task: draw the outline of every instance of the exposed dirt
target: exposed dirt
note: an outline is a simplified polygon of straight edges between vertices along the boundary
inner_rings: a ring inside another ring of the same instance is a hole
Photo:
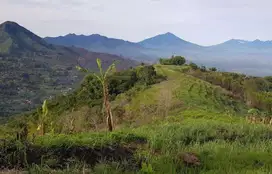
[[[199,159],[196,154],[192,153],[184,153],[182,156],[183,163],[188,166],[200,166],[201,164],[200,160]]]

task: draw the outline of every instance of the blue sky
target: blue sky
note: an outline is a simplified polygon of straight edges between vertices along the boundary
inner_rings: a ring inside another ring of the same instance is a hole
[[[69,33],[84,34],[92,34],[96,33],[112,37],[133,41],[138,41],[162,33],[171,32],[183,39],[202,45],[213,45],[233,38],[249,40],[253,40],[257,39],[264,40],[272,40],[272,0],[0,0],[0,23],[8,20],[15,21],[41,36],[53,36],[64,35]]]

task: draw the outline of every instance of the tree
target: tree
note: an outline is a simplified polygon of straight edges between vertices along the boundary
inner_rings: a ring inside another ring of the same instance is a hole
[[[105,72],[104,70],[103,72],[101,60],[97,58],[96,62],[99,69],[100,74],[98,74],[91,72],[88,70],[80,66],[75,67],[80,71],[94,75],[100,82],[102,86],[103,92],[103,105],[105,110],[108,129],[110,132],[113,131],[113,121],[111,108],[110,103],[108,82],[109,80],[109,76],[115,69],[115,63],[112,63]]]
[[[181,65],[185,64],[186,61],[184,57],[178,56],[174,56],[176,57],[171,58],[171,62],[175,65]]]
[[[160,64],[165,65],[181,65],[185,64],[186,61],[184,57],[180,56],[173,56],[169,59],[164,59],[162,58],[159,60]]]
[[[137,76],[140,82],[141,82],[146,85],[150,85],[155,83],[156,81],[156,77],[157,75],[154,67],[152,66],[145,66],[143,67],[142,67],[138,69],[137,70]]]
[[[169,59],[160,58],[159,61],[161,65],[170,65],[170,63]]]

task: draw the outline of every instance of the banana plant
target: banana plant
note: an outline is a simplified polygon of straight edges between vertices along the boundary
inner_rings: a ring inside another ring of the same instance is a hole
[[[42,113],[41,113],[38,126],[37,131],[41,131],[41,134],[42,136],[45,135],[45,122],[48,115],[48,111],[47,100],[44,100],[42,107]]]
[[[104,70],[103,72],[101,60],[97,58],[96,60],[98,68],[99,68],[99,73],[95,73],[91,72],[87,69],[86,69],[81,66],[76,66],[77,69],[82,72],[94,75],[99,81],[101,83],[103,91],[103,105],[105,112],[108,129],[110,132],[113,131],[114,127],[112,114],[110,102],[109,95],[108,83],[109,75],[113,73],[115,70],[115,62],[110,65],[105,72]]]

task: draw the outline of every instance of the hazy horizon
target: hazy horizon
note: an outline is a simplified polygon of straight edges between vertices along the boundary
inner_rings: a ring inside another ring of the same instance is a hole
[[[258,1],[252,0],[241,0],[237,2],[233,0],[228,1],[218,0],[208,0],[204,2],[200,0],[194,0],[187,2],[184,0],[141,0],[128,2],[124,0],[108,1],[110,0],[54,0],[26,0],[23,2],[20,0],[3,0],[0,3],[0,22],[10,21],[14,21],[32,31],[36,34],[42,37],[50,36],[51,37],[65,35],[71,33],[88,35],[95,34],[99,34],[114,38],[137,42],[156,35],[170,32],[187,41],[201,45],[206,46],[222,43],[231,39],[239,39],[252,41],[257,39],[264,40],[272,40],[270,33],[272,26],[269,22],[272,18],[272,13],[270,9],[272,2],[267,0],[262,0]]]

